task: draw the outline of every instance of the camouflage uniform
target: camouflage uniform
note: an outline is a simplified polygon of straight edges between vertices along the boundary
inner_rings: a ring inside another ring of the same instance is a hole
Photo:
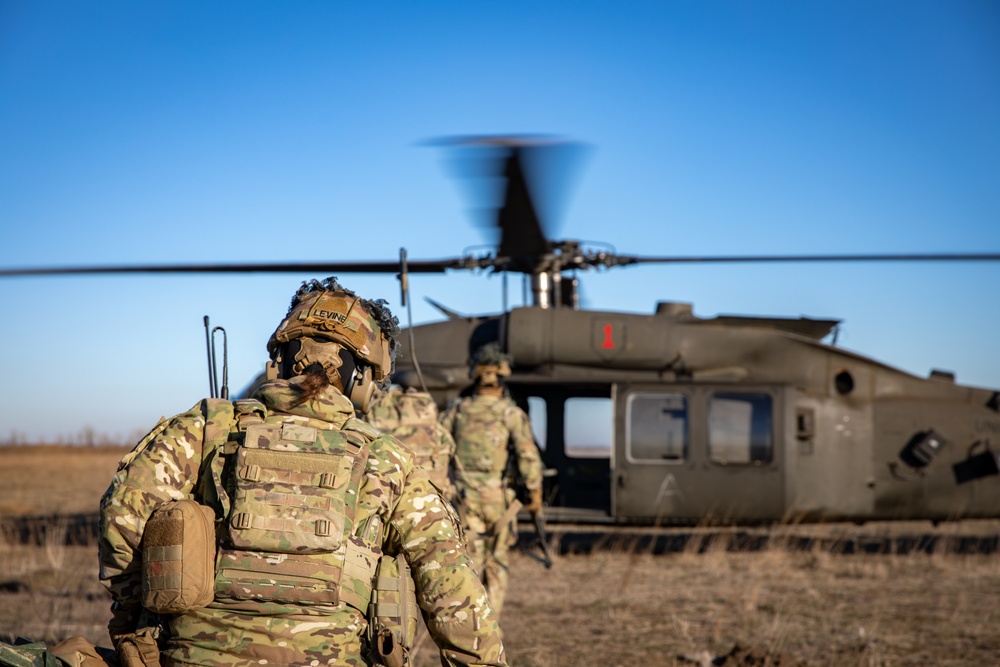
[[[367,421],[384,433],[388,433],[409,447],[416,456],[416,464],[428,472],[431,480],[442,492],[446,499],[454,501],[456,497],[450,473],[451,462],[455,452],[455,443],[451,435],[438,421],[438,409],[430,394],[410,388],[404,391],[401,387],[395,386],[376,402],[366,417]]]
[[[156,507],[170,500],[193,498],[214,509],[219,537],[214,600],[205,607],[164,617],[165,637],[161,639],[163,665],[372,665],[366,647],[366,596],[370,596],[374,562],[379,553],[403,554],[412,567],[418,602],[445,665],[506,665],[503,646],[483,588],[472,571],[457,528],[448,509],[411,453],[391,437],[374,434],[355,486],[346,491],[358,498],[352,522],[345,519],[344,536],[335,553],[320,556],[341,556],[342,569],[333,576],[339,596],[325,602],[290,601],[302,590],[295,584],[272,595],[258,593],[241,598],[226,567],[260,570],[258,583],[281,584],[280,574],[269,580],[269,568],[301,558],[298,554],[235,551],[227,540],[228,505],[232,499],[232,456],[222,453],[217,435],[231,430],[228,402],[208,398],[184,413],[162,422],[123,460],[101,502],[100,575],[118,607],[110,631],[135,628],[140,598],[140,543],[146,521]],[[331,386],[317,397],[297,406],[301,390],[294,378],[272,380],[259,387],[253,396],[267,407],[266,423],[282,423],[335,431],[356,422],[352,402]],[[298,571],[298,579],[316,582],[313,571]],[[287,516],[294,517],[299,508],[289,507]],[[356,560],[343,559],[345,548]]]
[[[498,616],[502,609],[508,581],[509,549],[516,539],[515,518],[499,523],[516,495],[505,476],[509,452],[514,453],[518,470],[528,489],[539,490],[542,484],[542,462],[531,432],[528,416],[509,397],[478,394],[461,399],[442,415],[441,424],[453,434],[456,444],[455,483],[460,497],[462,519],[465,524],[472,557],[488,592],[491,606]]]

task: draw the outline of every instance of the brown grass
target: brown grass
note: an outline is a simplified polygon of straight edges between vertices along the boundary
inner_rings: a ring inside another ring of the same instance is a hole
[[[117,463],[132,447],[112,446],[27,445],[27,446],[0,446],[0,516],[19,516],[23,515],[97,513],[100,497],[107,488],[117,468]]]
[[[502,623],[511,664],[527,667],[554,667],[566,665],[807,665],[814,666],[993,665],[1000,655],[1000,555],[962,556],[941,553],[912,555],[834,555],[820,551],[794,552],[775,546],[757,553],[732,553],[722,550],[654,556],[619,551],[558,558],[550,571],[528,557],[514,556],[511,583]],[[77,633],[105,646],[109,600],[97,580],[96,547],[65,547],[54,534],[46,545],[34,547],[0,543],[0,640],[19,635],[52,643]],[[4,508],[31,508],[33,513],[93,511],[124,450],[66,448],[39,452],[0,448],[0,479]],[[998,532],[998,522],[944,525],[936,530],[948,532]],[[424,644],[416,658],[417,667],[439,664],[432,646]],[[871,525],[861,529],[871,535],[898,531],[898,527]],[[794,527],[796,531],[825,534],[838,527]],[[736,646],[746,649],[740,662],[732,653]]]
[[[610,553],[559,559],[548,577],[539,565],[523,557],[516,561],[503,623],[513,664],[543,666],[565,665],[698,664],[697,657],[725,655],[736,645],[753,648],[757,656],[769,656],[779,664],[840,665],[994,665],[1000,653],[1000,639],[994,631],[1000,621],[1000,561],[996,557],[922,556],[832,556],[825,553],[758,552],[643,556]]]

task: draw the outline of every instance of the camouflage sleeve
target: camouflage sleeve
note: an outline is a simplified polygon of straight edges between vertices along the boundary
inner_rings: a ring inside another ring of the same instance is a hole
[[[447,666],[470,665],[502,666],[507,664],[496,617],[489,605],[485,589],[474,570],[465,549],[454,512],[434,489],[426,472],[415,467],[407,477],[390,521],[412,570],[418,598],[429,632],[440,649],[442,664]]]
[[[439,436],[442,451],[447,451],[449,459],[453,459],[456,451],[456,443],[449,429],[441,428]]]
[[[444,491],[445,499],[453,503],[457,501],[457,491],[454,485],[455,473],[454,469],[455,465],[456,443],[450,432],[439,425],[438,431],[439,443],[442,452],[447,452],[447,487]]]
[[[202,441],[206,419],[199,406],[169,420],[163,420],[122,459],[109,487],[101,499],[100,510],[99,561],[101,583],[111,592],[119,618],[136,616],[140,606],[141,592],[140,542],[147,519],[156,507],[168,501],[190,497],[196,481],[202,458]]]
[[[507,425],[517,458],[518,469],[528,489],[539,489],[542,485],[543,466],[538,448],[534,440],[528,415],[518,407],[514,407],[507,412]]]
[[[449,434],[453,434],[453,428],[455,415],[457,411],[458,404],[456,403],[441,413],[439,417],[439,422]]]

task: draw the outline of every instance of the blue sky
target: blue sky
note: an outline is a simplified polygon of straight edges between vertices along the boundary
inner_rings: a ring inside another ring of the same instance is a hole
[[[663,255],[939,252],[1000,251],[1000,4],[988,1],[778,2],[290,2],[43,2],[3,0],[0,11],[0,266],[393,259],[404,245],[412,259],[448,257],[488,240],[467,189],[454,176],[447,153],[427,141],[461,134],[528,133],[570,138],[588,145],[552,226],[556,236],[612,243],[620,252]],[[22,278],[0,280],[6,382],[0,390],[0,439],[54,440],[85,429],[124,439],[191,405],[208,392],[202,315],[228,330],[231,386],[239,387],[262,366],[265,342],[304,275],[279,276]],[[687,266],[633,268],[582,276],[586,306],[649,313],[657,300],[693,301],[696,315],[745,314],[842,318],[841,345],[921,376],[933,368],[953,369],[962,383],[1000,388],[1000,358],[995,349],[1000,263],[987,264]],[[501,306],[501,280],[482,275],[415,276],[413,313],[416,323],[437,319],[423,295],[466,313],[496,312]],[[386,296],[404,321],[394,278],[343,275],[342,282],[368,296]]]

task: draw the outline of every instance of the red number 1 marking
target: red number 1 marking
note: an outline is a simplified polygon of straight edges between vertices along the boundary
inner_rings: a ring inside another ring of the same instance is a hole
[[[613,349],[615,345],[612,339],[613,328],[611,324],[606,324],[603,328],[604,335],[604,339],[601,345],[602,349]]]

